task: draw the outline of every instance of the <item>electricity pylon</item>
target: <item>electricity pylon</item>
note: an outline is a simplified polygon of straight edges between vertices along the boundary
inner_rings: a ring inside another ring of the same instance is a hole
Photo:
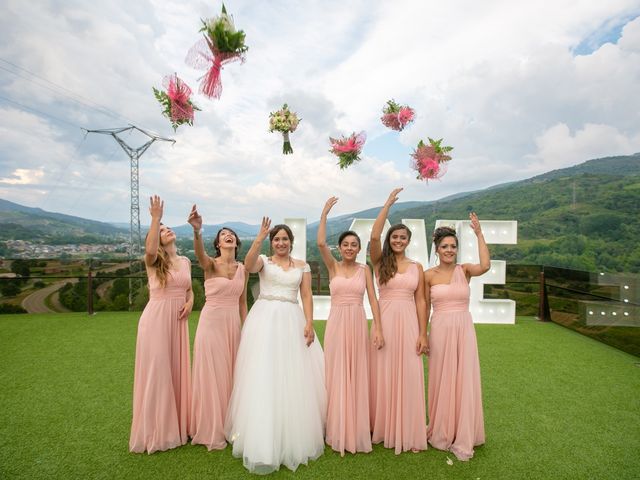
[[[129,258],[131,265],[131,273],[134,273],[134,260],[139,260],[141,253],[140,211],[139,196],[139,160],[143,153],[157,140],[175,143],[174,139],[165,138],[155,134],[146,131],[133,125],[127,127],[108,129],[90,130],[84,129],[86,133],[93,133],[111,135],[123,149],[130,159],[130,187],[131,195],[130,218],[129,249]],[[132,130],[136,130],[147,136],[149,139],[146,143],[136,148],[129,146],[118,134]],[[132,283],[130,277],[129,300],[129,304],[132,305]]]

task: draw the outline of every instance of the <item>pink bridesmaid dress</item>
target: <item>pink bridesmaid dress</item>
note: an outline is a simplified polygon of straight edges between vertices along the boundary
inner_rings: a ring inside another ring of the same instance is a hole
[[[201,444],[206,446],[208,450],[224,449],[226,445],[224,423],[233,385],[233,371],[241,334],[241,323],[239,307],[239,299],[243,291],[245,282],[245,267],[239,263],[233,279],[222,277],[209,278],[205,282],[206,302],[201,312],[194,342],[193,379],[190,434],[193,444]]]
[[[188,322],[179,320],[179,312],[187,300],[187,292],[191,285],[190,262],[186,257],[179,257],[177,264],[168,272],[166,286],[162,288],[156,276],[149,277],[149,301],[145,307],[138,324],[133,395],[133,414],[129,447],[130,451],[139,453],[146,451],[150,454],[156,451],[167,450],[186,443],[189,418],[190,396],[190,367]]]
[[[361,452],[368,452],[372,451],[369,420],[369,397],[368,360],[369,356],[368,325],[363,305],[363,296],[366,289],[366,265],[360,265],[353,277],[334,276],[330,282],[331,308],[326,327],[324,344],[325,362],[325,373],[328,402],[326,433],[326,442],[336,451],[344,455],[345,450],[352,453]]]
[[[370,420],[373,444],[384,441],[385,448],[395,448],[395,454],[410,450],[417,451],[427,449],[427,436],[424,382],[424,367],[422,357],[416,354],[416,344],[419,334],[419,327],[414,296],[421,272],[417,264],[412,264],[405,273],[398,273],[384,285],[379,285],[379,301],[385,346],[380,351],[371,346],[370,395]]]
[[[428,438],[431,445],[439,450],[451,450],[459,460],[469,460],[474,454],[473,446],[484,444],[485,439],[479,361],[475,331],[469,308],[470,289],[462,267],[458,264],[454,270],[450,283],[431,286],[430,293],[433,308],[430,331],[429,379],[428,386],[429,414]]]

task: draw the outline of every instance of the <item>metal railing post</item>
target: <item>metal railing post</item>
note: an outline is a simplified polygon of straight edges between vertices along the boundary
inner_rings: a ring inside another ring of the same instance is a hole
[[[93,301],[92,272],[91,267],[88,272],[87,281],[88,279],[87,286],[87,292],[88,296],[87,301],[87,312],[90,316],[94,314]]]

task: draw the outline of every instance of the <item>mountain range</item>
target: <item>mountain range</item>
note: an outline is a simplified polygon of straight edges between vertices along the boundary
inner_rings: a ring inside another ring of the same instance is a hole
[[[41,240],[57,242],[68,240],[70,244],[80,241],[87,241],[93,243],[101,238],[112,240],[128,237],[128,229],[119,228],[111,224],[59,213],[49,212],[42,209],[24,206],[4,199],[0,199],[0,240]]]
[[[389,220],[393,223],[405,218],[423,218],[429,234],[438,218],[465,218],[472,209],[482,218],[496,220],[519,220],[518,246],[495,246],[491,248],[508,260],[570,267],[574,268],[619,270],[636,272],[640,270],[640,199],[640,152],[633,155],[593,159],[572,167],[555,170],[520,181],[501,184],[478,191],[460,193],[430,202],[399,202],[391,208]],[[23,206],[0,198],[0,240],[17,239],[41,240],[45,241],[71,239],[75,242],[122,239],[128,238],[128,224],[110,224]],[[354,218],[376,218],[379,207],[330,218],[328,222],[329,241],[348,228]],[[241,238],[254,237],[260,226],[237,222],[228,222],[223,225],[233,228]],[[192,228],[187,223],[173,228],[180,237],[191,237]],[[222,225],[204,225],[205,236],[213,236]],[[315,239],[318,221],[308,224],[307,238]],[[312,246],[307,254],[313,258],[316,252]]]

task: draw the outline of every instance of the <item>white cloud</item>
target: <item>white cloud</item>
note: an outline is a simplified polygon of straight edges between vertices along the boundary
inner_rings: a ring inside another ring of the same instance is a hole
[[[630,137],[620,132],[612,126],[597,124],[588,124],[573,133],[566,124],[560,123],[548,129],[536,139],[537,152],[528,157],[535,165],[534,171],[545,171],[569,166],[578,163],[587,156],[594,158],[610,156],[614,153],[623,155],[630,154],[640,151],[640,134]]]
[[[0,183],[12,185],[24,185],[37,184],[39,179],[43,176],[43,170],[16,169],[11,175],[5,178],[0,178]]]
[[[222,70],[223,93],[220,101],[194,97],[200,108],[193,128],[182,127],[174,135],[151,93],[151,85],[159,86],[163,76],[175,71],[197,92],[199,73],[183,63],[187,51],[199,38],[200,19],[216,13],[209,2],[184,2],[179,7],[163,0],[128,2],[120,0],[103,4],[72,2],[37,4],[9,1],[0,20],[0,57],[68,89],[64,91],[0,61],[0,96],[56,117],[21,112],[0,100],[0,178],[26,183],[1,183],[0,196],[17,202],[95,219],[127,221],[129,209],[129,160],[112,138],[92,135],[85,139],[67,123],[99,129],[126,125],[127,119],[177,140],[174,146],[156,142],[140,159],[140,191],[143,223],[148,195],[159,192],[167,201],[167,222],[183,223],[193,202],[199,205],[207,221],[243,220],[255,223],[265,213],[276,219],[304,215],[314,222],[328,195],[341,196],[335,215],[380,205],[394,186],[405,185],[401,200],[427,200],[517,179],[601,156],[639,151],[640,18],[627,22],[617,43],[606,43],[587,55],[574,56],[574,48],[586,39],[596,41],[615,26],[640,13],[636,0],[556,2],[467,1],[437,2],[354,2],[322,1],[236,2],[229,6],[238,27],[246,31],[249,48],[246,64],[231,63]],[[438,137],[456,148],[447,174],[439,182],[419,183],[409,168],[409,154],[419,138]],[[366,129],[369,139],[360,163],[342,172],[329,152],[328,137]],[[291,138],[295,155],[281,156],[282,138],[267,129],[268,114],[286,102],[304,119]],[[390,97],[417,108],[417,121],[401,134],[389,133],[379,122],[381,107]],[[113,112],[102,113],[91,107],[95,101]],[[138,146],[142,140],[126,134],[124,140]],[[38,178],[17,172],[43,172]]]

